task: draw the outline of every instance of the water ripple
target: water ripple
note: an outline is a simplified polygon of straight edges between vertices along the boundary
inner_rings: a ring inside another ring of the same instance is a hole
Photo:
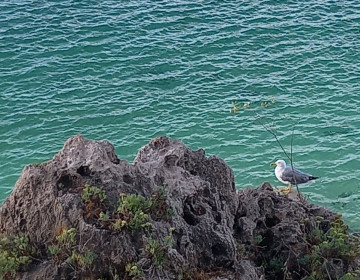
[[[259,116],[274,128],[285,149],[290,150],[291,134],[294,125],[294,158],[298,167],[321,177],[318,182],[300,188],[313,200],[343,214],[353,229],[360,230],[360,218],[356,209],[360,191],[358,171],[360,150],[359,90],[360,15],[358,2],[349,0],[337,3],[330,1],[303,1],[284,4],[267,0],[245,3],[236,1],[220,3],[216,1],[133,1],[122,3],[111,0],[84,3],[63,0],[55,2],[38,1],[0,2],[0,200],[8,194],[25,165],[50,159],[62,146],[67,138],[79,132],[92,139],[107,139],[114,143],[119,157],[132,161],[138,149],[156,135],[167,135],[182,140],[193,149],[204,148],[208,154],[215,154],[225,159],[235,172],[237,187],[257,186],[266,180],[278,185],[268,162],[284,156],[273,137],[256,120]],[[251,102],[250,108],[234,114],[228,114],[232,101]],[[275,97],[276,103],[264,109],[260,104]],[[345,199],[341,197],[345,191],[349,196]]]

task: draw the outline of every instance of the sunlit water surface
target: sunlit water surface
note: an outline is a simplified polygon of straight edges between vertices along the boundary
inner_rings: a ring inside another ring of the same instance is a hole
[[[313,202],[327,207],[342,214],[353,230],[360,231],[359,201],[360,135],[360,1],[350,1],[144,1],[13,1],[0,2],[0,200],[4,199],[10,192],[25,165],[48,160],[61,149],[65,140],[79,132],[89,139],[108,140],[114,144],[119,157],[132,162],[139,148],[146,144],[154,137],[164,135],[179,139],[193,149],[203,148],[208,155],[216,155],[224,159],[234,170],[237,188],[255,187],[266,181],[280,186],[269,163],[280,158],[286,158],[273,136],[258,121],[272,128],[288,153],[290,150],[291,136],[293,130],[293,155],[296,167],[321,178],[314,183],[299,188]],[[243,106],[237,113],[229,113],[234,101]]]

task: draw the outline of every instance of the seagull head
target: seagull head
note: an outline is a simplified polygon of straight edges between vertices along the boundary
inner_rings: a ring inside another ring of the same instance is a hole
[[[270,163],[271,167],[272,166],[280,167],[282,169],[286,167],[286,164],[284,160],[278,160],[275,162]]]

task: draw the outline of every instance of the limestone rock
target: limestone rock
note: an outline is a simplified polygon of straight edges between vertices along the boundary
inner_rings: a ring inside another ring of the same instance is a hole
[[[267,183],[257,189],[235,190],[234,176],[230,167],[221,159],[215,156],[206,157],[204,150],[192,151],[181,142],[165,137],[157,137],[140,150],[132,164],[118,158],[113,145],[106,141],[91,141],[79,135],[69,139],[60,152],[49,161],[39,165],[25,167],[13,191],[0,208],[0,233],[4,236],[18,236],[25,233],[36,250],[29,265],[20,268],[15,275],[15,279],[217,279],[278,279],[279,273],[273,275],[262,265],[275,257],[287,258],[286,267],[289,271],[288,276],[297,279],[296,258],[309,248],[303,238],[304,232],[312,230],[316,225],[316,216],[323,217],[322,226],[326,229],[335,218],[335,214],[319,206],[279,194]],[[104,194],[105,200],[99,194],[84,198],[84,194],[89,186]],[[334,275],[342,275],[338,270],[334,269]],[[302,220],[307,220],[306,229],[302,224]],[[67,240],[61,241],[67,233]],[[126,197],[133,199],[125,202]],[[74,234],[72,242],[70,233]]]
[[[66,279],[111,277],[116,274],[123,278],[129,276],[125,266],[130,263],[144,263],[144,278],[149,279],[176,279],[176,275],[199,271],[217,269],[231,270],[236,260],[236,248],[232,233],[238,202],[236,198],[233,173],[223,160],[216,157],[206,157],[204,150],[192,151],[181,142],[164,137],[157,138],[140,150],[133,164],[118,159],[111,144],[106,141],[90,141],[79,135],[68,140],[61,151],[48,162],[35,166],[26,166],[12,193],[2,205],[0,215],[0,230],[2,234],[11,235],[27,233],[31,241],[38,250],[38,258],[40,262],[33,261],[28,272],[18,273],[18,279],[39,279],[44,275],[49,279],[67,278]],[[150,230],[141,230],[135,234],[125,230],[118,232],[101,227],[85,218],[84,203],[81,198],[81,192],[86,184],[97,187],[106,193],[105,210],[111,212],[115,211],[119,203],[120,194],[137,194],[149,198],[160,186],[165,186],[166,202],[172,214],[169,220],[148,218],[152,225]],[[53,260],[48,252],[49,245],[53,244],[62,231],[71,228],[77,228],[77,252],[93,252],[97,256],[90,269],[86,271],[77,268],[65,259],[60,263]],[[149,238],[156,239],[162,242],[169,234],[172,239],[172,245],[169,249],[169,258],[161,269],[155,269],[150,261],[147,265],[146,258],[151,259],[144,249]]]

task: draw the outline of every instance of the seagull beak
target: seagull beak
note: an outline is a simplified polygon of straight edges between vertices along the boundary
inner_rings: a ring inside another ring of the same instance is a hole
[[[271,161],[270,166],[276,167],[278,165],[274,162],[272,162]]]

